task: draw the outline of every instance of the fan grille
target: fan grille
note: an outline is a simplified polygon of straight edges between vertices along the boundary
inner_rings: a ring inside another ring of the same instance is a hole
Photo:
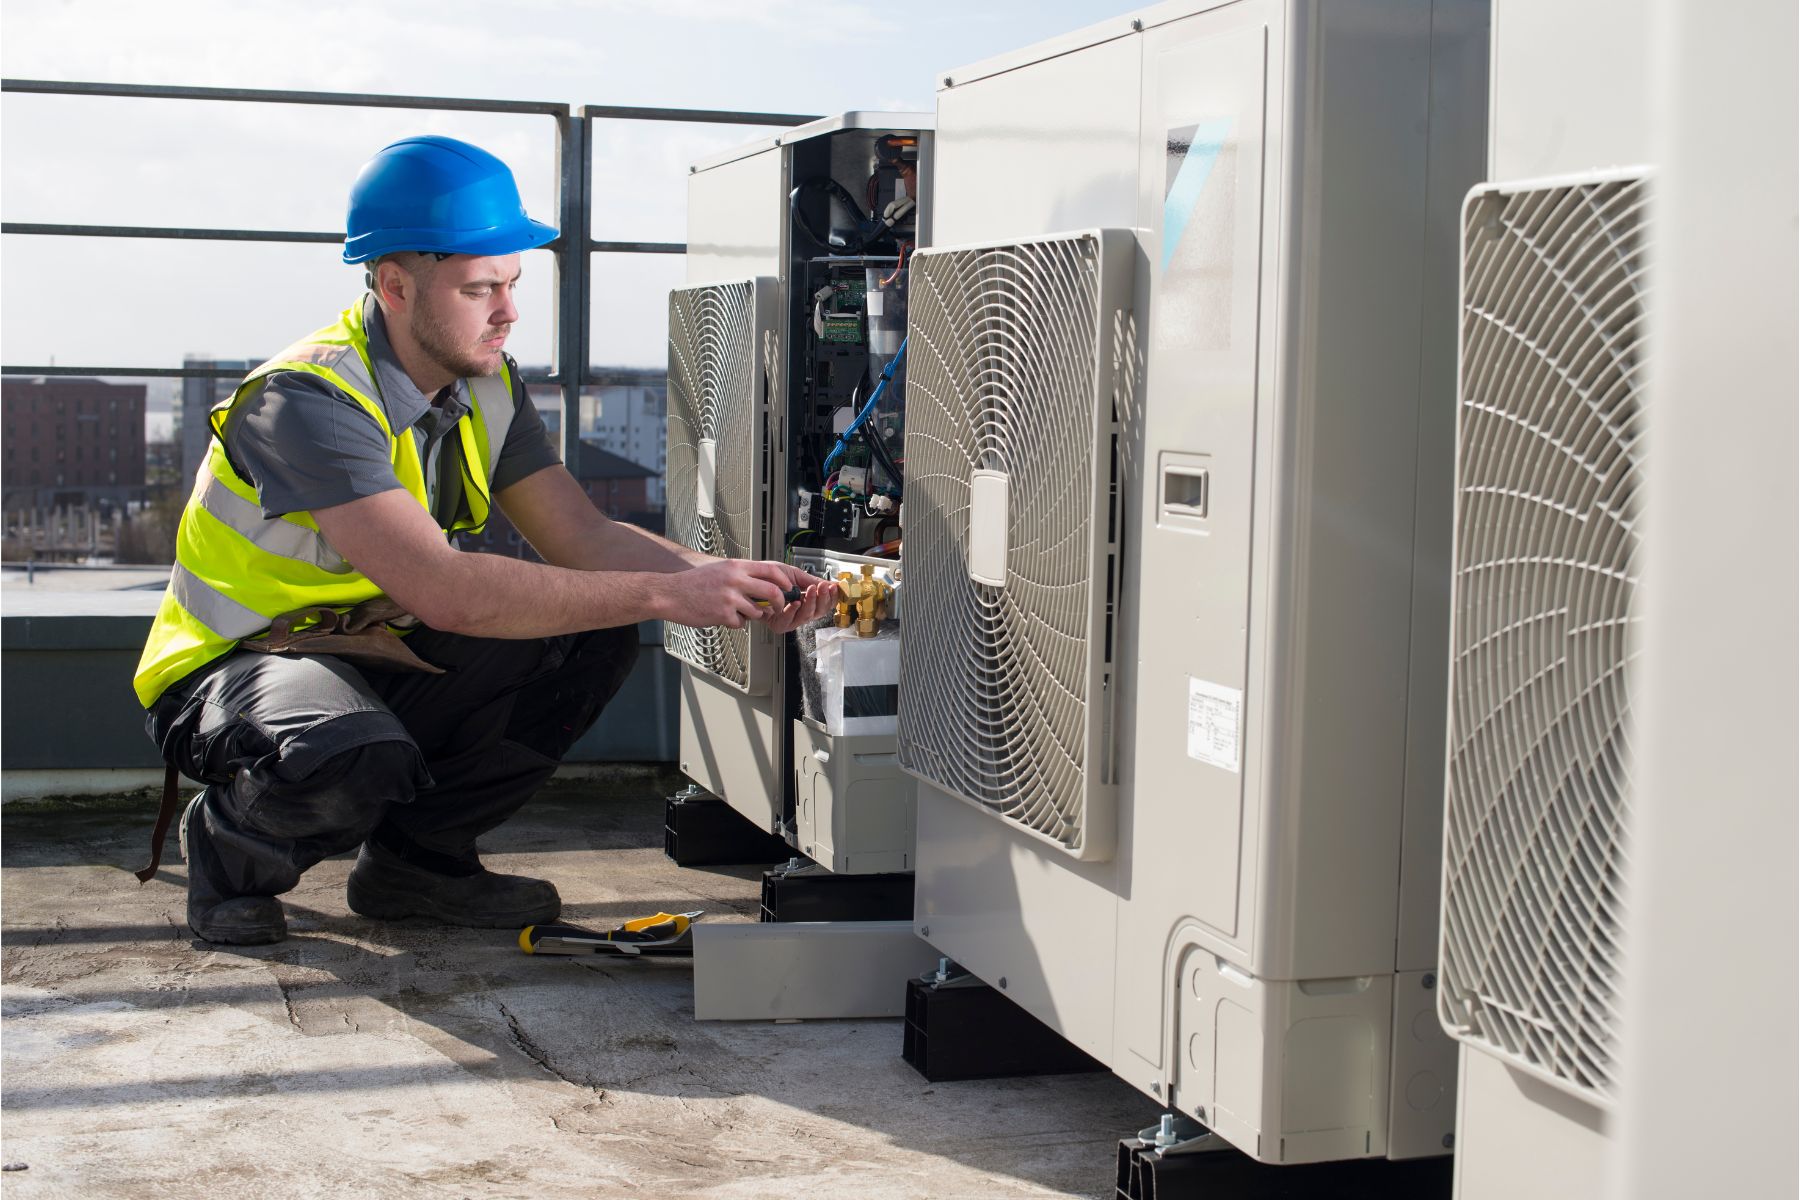
[[[676,289],[670,292],[667,400],[666,519],[669,538],[693,549],[724,559],[756,556],[757,493],[755,283],[748,280]],[[665,647],[670,654],[743,690],[750,687],[752,671],[749,629],[697,628],[664,622]],[[716,474],[712,516],[702,516],[698,497],[703,440],[714,444]]]
[[[1647,187],[1641,178],[1488,193],[1471,201],[1465,215],[1451,712],[1441,1004],[1446,1022],[1466,1040],[1601,1103],[1614,1089],[1625,841],[1632,787],[1631,711],[1639,547]]]
[[[988,248],[923,252],[913,264],[910,289],[905,577],[907,615],[903,630],[899,728],[901,765],[912,774],[1029,830],[1081,858],[1110,851],[1110,829],[1096,829],[1095,799],[1107,785],[1105,692],[1114,568],[1107,504],[1114,414],[1113,307],[1128,300],[1108,293],[1118,272],[1102,265],[1108,239],[1094,232]],[[976,470],[1003,472],[1009,487],[1004,585],[994,586],[970,578],[971,478]]]

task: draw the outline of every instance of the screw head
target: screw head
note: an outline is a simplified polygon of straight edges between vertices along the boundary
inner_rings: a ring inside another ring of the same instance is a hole
[[[1141,32],[1144,28],[1143,20],[1134,18],[1130,23],[1131,29],[1135,32]]]
[[[1427,990],[1435,989],[1437,980],[1435,974],[1427,972],[1422,978],[1422,986]]]
[[[929,937],[930,933],[930,929],[929,926],[921,926],[918,934],[922,937]]]
[[[1452,1133],[1446,1133],[1441,1140],[1441,1145],[1446,1149],[1454,1149],[1455,1135]]]
[[[943,86],[947,88],[954,86],[953,79],[947,76],[943,78]]]
[[[1005,990],[1008,986],[1008,982],[1006,977],[1003,976],[998,979],[998,986],[1001,990]]]
[[[1149,1088],[1150,1092],[1155,1095],[1160,1096],[1162,1089],[1160,1081],[1152,1081]]]

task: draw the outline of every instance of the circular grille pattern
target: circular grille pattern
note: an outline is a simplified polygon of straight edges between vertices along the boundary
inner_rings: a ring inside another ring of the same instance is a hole
[[[1645,262],[1644,180],[1622,180],[1489,195],[1469,204],[1465,224],[1449,775],[1442,1006],[1461,1037],[1597,1100],[1609,1100],[1614,1084],[1625,837],[1631,793],[1634,594],[1639,568]]]
[[[1085,825],[1096,729],[1092,689],[1103,610],[1105,520],[1095,521],[1096,500],[1108,481],[1096,478],[1099,422],[1112,419],[1100,402],[1101,313],[1098,237],[1080,236],[992,248],[921,253],[912,266],[907,388],[905,593],[899,722],[900,760],[909,771],[1079,853],[1089,837]],[[971,474],[978,469],[1005,472],[1010,490],[1005,586],[977,583],[968,576]]]
[[[754,282],[745,281],[672,290],[670,296],[667,398],[666,521],[670,540],[718,558],[743,558],[755,555],[756,496]],[[667,652],[740,688],[749,687],[751,642],[749,629],[695,628],[664,622]],[[700,515],[698,492],[702,440],[715,442],[716,474],[712,517]]]

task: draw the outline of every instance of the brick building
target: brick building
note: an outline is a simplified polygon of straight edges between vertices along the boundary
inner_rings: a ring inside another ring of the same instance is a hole
[[[143,499],[146,479],[145,440],[146,387],[142,384],[115,384],[88,377],[10,377],[0,380],[0,426],[3,430],[4,458],[0,477],[6,510],[92,507],[98,509],[120,508]]]
[[[579,459],[571,471],[596,507],[610,517],[649,528],[656,532],[662,532],[662,512],[650,510],[647,496],[647,482],[655,475],[651,470],[609,451],[595,441],[583,439]],[[497,508],[479,540],[463,537],[461,545],[467,549],[521,558],[536,559],[535,552]]]

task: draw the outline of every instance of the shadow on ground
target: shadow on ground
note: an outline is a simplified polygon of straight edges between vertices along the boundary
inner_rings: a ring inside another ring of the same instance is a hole
[[[525,956],[511,933],[368,921],[347,912],[341,895],[351,856],[321,863],[287,899],[292,937],[280,946],[230,949],[192,941],[183,919],[185,881],[178,857],[141,888],[128,872],[143,861],[155,803],[145,796],[96,802],[13,803],[4,808],[5,1158],[33,1163],[8,1181],[11,1194],[143,1195],[158,1182],[199,1184],[180,1164],[205,1155],[204,1177],[244,1198],[289,1194],[268,1175],[269,1136],[283,1137],[319,1166],[308,1194],[476,1195],[787,1196],[829,1187],[879,1197],[1110,1195],[1114,1140],[1155,1120],[1153,1103],[1106,1074],[930,1085],[901,1061],[899,1022],[695,1023],[687,964]],[[490,866],[556,880],[571,923],[600,925],[643,912],[705,908],[710,920],[754,920],[761,868],[680,869],[662,855],[662,800],[675,780],[641,770],[553,786],[483,844]]]

